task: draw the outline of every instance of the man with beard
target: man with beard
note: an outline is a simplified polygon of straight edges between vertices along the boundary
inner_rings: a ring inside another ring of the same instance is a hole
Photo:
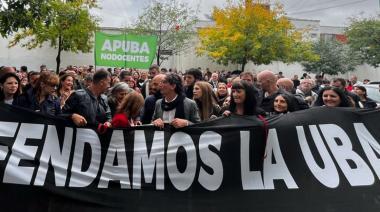
[[[185,86],[184,91],[187,98],[192,99],[193,99],[193,90],[195,82],[203,80],[202,79],[202,73],[199,69],[191,68],[185,72]]]
[[[162,98],[162,96],[160,90],[160,85],[161,81],[165,78],[165,75],[163,74],[158,74],[151,80],[150,84],[151,88],[151,92],[152,94],[148,96],[145,100],[145,101],[143,109],[141,116],[141,120],[142,124],[149,124],[151,123],[155,107],[156,101]]]
[[[152,65],[149,69],[149,80],[146,80],[142,86],[141,87],[141,94],[143,95],[144,99],[148,97],[150,94],[151,84],[150,86],[151,79],[153,79],[156,75],[160,74],[159,68],[160,67],[156,65]]]

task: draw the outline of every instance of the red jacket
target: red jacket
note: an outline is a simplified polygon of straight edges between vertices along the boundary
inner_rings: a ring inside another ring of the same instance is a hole
[[[124,113],[118,113],[116,114],[115,114],[113,118],[111,123],[113,128],[120,128],[129,127],[131,126],[128,119],[127,115]]]

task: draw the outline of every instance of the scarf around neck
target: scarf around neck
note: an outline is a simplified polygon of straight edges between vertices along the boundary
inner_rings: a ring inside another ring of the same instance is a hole
[[[175,100],[171,102],[166,102],[164,97],[162,100],[162,102],[161,107],[163,111],[170,111],[174,109],[176,109],[175,116],[175,118],[178,118],[185,119],[184,106],[184,101],[185,97],[183,95],[179,94]]]

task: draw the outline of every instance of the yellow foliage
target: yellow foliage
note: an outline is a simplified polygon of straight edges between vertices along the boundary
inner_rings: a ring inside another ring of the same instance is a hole
[[[273,60],[280,60],[287,61],[293,58],[296,58],[295,53],[299,54],[300,51],[295,51],[295,46],[301,46],[306,51],[310,50],[308,46],[303,46],[301,41],[302,33],[295,31],[293,26],[289,20],[285,17],[282,5],[276,4],[274,8],[269,8],[269,1],[261,0],[241,0],[237,5],[230,1],[226,8],[214,8],[212,15],[215,22],[215,26],[197,30],[200,42],[196,52],[200,55],[206,54],[211,58],[218,62],[224,63],[228,62],[239,63],[250,60],[257,64],[265,64],[269,63]]]

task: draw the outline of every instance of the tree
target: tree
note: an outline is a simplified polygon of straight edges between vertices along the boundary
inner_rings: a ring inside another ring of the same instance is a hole
[[[311,44],[301,41],[302,36],[300,32],[295,31],[289,20],[284,16],[282,7],[278,5],[272,9],[269,8],[269,2],[257,0],[247,0],[234,4],[230,2],[226,8],[222,9],[214,8],[212,15],[215,22],[215,26],[200,29],[198,32],[200,43],[197,49],[198,55],[206,55],[217,63],[227,65],[228,63],[241,64],[243,71],[246,64],[250,61],[257,65],[270,63],[274,60],[286,62],[291,62],[301,60],[305,58],[308,59],[316,58],[311,51]]]
[[[49,25],[48,21],[43,19],[47,16],[45,14],[49,11],[47,6],[48,0],[2,0],[0,2],[0,33],[3,38],[9,35],[14,32],[16,32],[20,29],[25,28],[29,28],[33,26],[34,22],[44,21],[46,25]]]
[[[301,62],[304,68],[304,71],[324,75],[322,74],[336,75],[340,73],[342,74],[347,72],[354,71],[356,66],[360,64],[359,56],[350,50],[348,46],[339,42],[334,40],[330,41],[325,41],[321,40],[313,44],[313,51],[319,56],[320,60],[316,61]]]
[[[375,18],[370,18],[366,19],[361,19],[363,20],[355,19],[351,19],[351,24],[346,30],[346,34],[348,38],[348,43],[353,51],[358,52],[361,57],[362,62],[365,62],[375,67],[379,67],[380,63],[380,20]]]
[[[136,34],[151,35],[157,36],[158,40],[158,46],[156,56],[158,66],[171,55],[169,54],[176,54],[185,50],[192,46],[192,39],[194,34],[194,30],[193,28],[197,21],[197,18],[194,11],[189,8],[187,4],[179,4],[174,0],[170,0],[166,1],[155,1],[148,7],[145,10],[138,18],[138,19],[134,25],[132,32]]]
[[[91,51],[93,46],[93,38],[97,25],[97,20],[89,14],[89,8],[95,6],[95,2],[90,0],[73,0],[64,2],[59,0],[48,0],[40,9],[40,11],[46,11],[44,15],[39,15],[37,19],[33,20],[26,20],[30,23],[26,25],[15,24],[11,29],[3,28],[5,32],[12,32],[18,28],[23,29],[16,32],[9,44],[9,48],[21,43],[22,47],[29,49],[40,47],[46,42],[50,42],[51,46],[58,49],[56,60],[57,64],[56,70],[58,74],[61,61],[61,51],[69,51],[77,53],[79,51],[86,53]],[[29,9],[24,9],[26,14],[30,12]],[[7,10],[11,10],[15,9],[8,6]],[[16,16],[21,14],[13,14]],[[30,16],[31,19],[34,16]],[[0,19],[4,19],[1,16]]]

